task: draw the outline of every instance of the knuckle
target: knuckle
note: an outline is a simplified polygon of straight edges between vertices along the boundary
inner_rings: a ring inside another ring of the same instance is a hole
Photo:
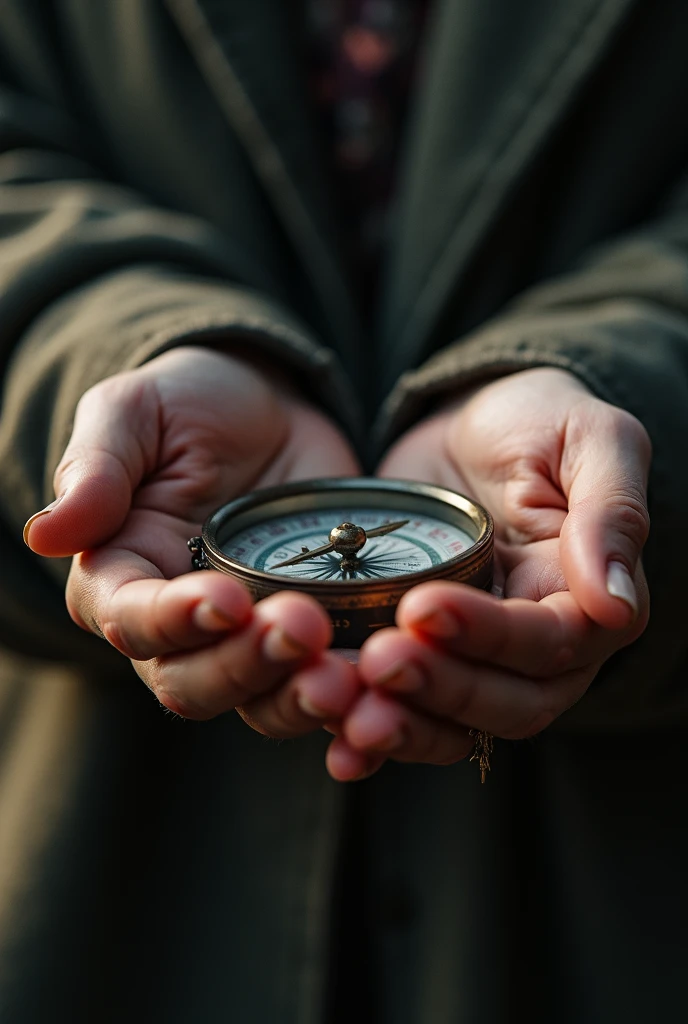
[[[609,501],[610,509],[615,526],[621,534],[625,536],[635,544],[642,546],[646,542],[650,527],[650,519],[645,499],[643,494],[630,490],[620,494],[610,496]]]
[[[644,488],[639,484],[633,484],[629,482],[621,489],[610,490],[603,496],[601,504],[598,509],[595,497],[586,496],[571,506],[567,522],[568,530],[578,531],[592,514],[599,518],[605,529],[615,531],[621,542],[624,538],[633,546],[633,564],[629,568],[633,568],[637,554],[647,540],[650,529],[650,518]]]

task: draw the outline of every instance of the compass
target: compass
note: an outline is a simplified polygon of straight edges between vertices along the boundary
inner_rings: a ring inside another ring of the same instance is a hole
[[[461,582],[489,590],[493,582],[493,523],[490,515],[481,505],[456,492],[430,484],[369,478],[334,478],[306,481],[255,491],[218,508],[205,522],[201,536],[188,541],[194,568],[221,570],[243,583],[256,601],[282,590],[295,590],[312,595],[327,609],[334,627],[333,647],[358,648],[376,630],[393,625],[396,608],[404,593],[421,582],[438,579]]]

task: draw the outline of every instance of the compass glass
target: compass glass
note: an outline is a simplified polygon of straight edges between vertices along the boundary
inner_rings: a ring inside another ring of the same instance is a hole
[[[229,558],[250,568],[295,580],[328,582],[390,580],[431,569],[455,558],[474,544],[474,539],[458,526],[425,514],[407,512],[402,525],[385,534],[368,537],[353,558],[347,559],[333,550],[307,558],[300,557],[329,544],[331,529],[345,523],[353,523],[367,533],[400,521],[402,517],[398,508],[343,504],[323,509],[287,514],[258,521],[225,539],[221,549]],[[297,558],[294,564],[280,565]]]
[[[374,631],[394,624],[396,608],[405,593],[416,585],[433,580],[453,581],[490,590],[493,574],[493,525],[489,513],[472,499],[445,488],[422,482],[359,477],[298,481],[256,491],[235,498],[214,511],[204,522],[202,535],[189,540],[193,568],[223,571],[244,585],[256,602],[284,590],[309,594],[326,608],[332,623],[334,648],[358,649]]]

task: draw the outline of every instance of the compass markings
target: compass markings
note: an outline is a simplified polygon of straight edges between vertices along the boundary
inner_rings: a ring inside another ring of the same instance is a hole
[[[369,530],[395,521],[400,514],[399,510],[377,509],[356,506],[348,508],[333,507],[324,513],[303,513],[281,517],[239,532],[224,549],[230,556],[260,571],[275,574],[305,584],[310,580],[338,581],[395,579],[433,567],[456,556],[457,548],[467,547],[470,538],[460,530],[430,516],[416,517],[396,533],[370,538],[349,569],[342,570],[339,554],[331,550],[313,557],[312,551],[328,545],[327,528],[331,521],[349,521],[359,523]],[[292,566],[274,567],[293,558],[298,559]],[[277,536],[283,529],[288,535]]]
[[[343,580],[370,579],[384,579],[394,575],[406,574],[422,568],[422,560],[417,547],[407,543],[404,547],[396,548],[396,540],[392,542],[392,550],[383,550],[391,543],[385,538],[384,543],[377,542],[359,555],[359,563],[355,570],[342,570],[340,558],[331,551],[304,561],[293,567],[287,575],[293,578],[324,581],[336,578]],[[292,546],[285,544],[274,554],[275,558],[281,561],[301,552]]]

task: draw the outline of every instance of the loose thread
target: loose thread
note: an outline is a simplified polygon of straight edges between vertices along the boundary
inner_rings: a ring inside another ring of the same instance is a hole
[[[491,769],[490,758],[493,751],[493,745],[494,739],[492,735],[484,731],[473,729],[469,729],[469,735],[476,738],[473,752],[469,760],[478,762],[481,775],[481,783],[485,784],[487,773]]]

